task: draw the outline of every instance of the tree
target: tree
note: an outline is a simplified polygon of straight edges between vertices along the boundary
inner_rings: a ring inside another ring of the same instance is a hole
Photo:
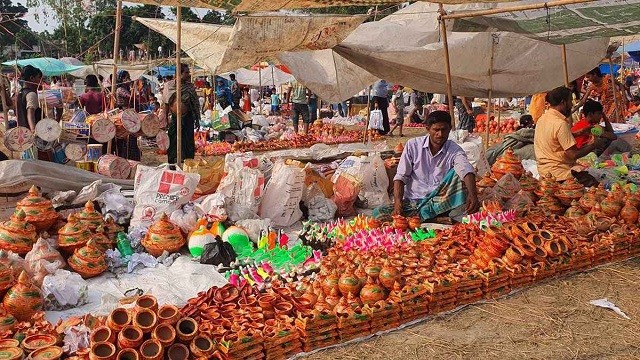
[[[37,38],[33,35],[31,30],[28,25],[27,21],[23,19],[28,10],[27,8],[19,4],[15,4],[10,0],[0,0],[0,50],[6,46],[15,44],[20,47],[25,48],[30,47],[37,44]]]
[[[204,23],[224,25],[234,25],[235,21],[235,16],[230,16],[228,12],[222,12],[214,10],[210,10],[203,16],[202,21]]]
[[[196,13],[190,8],[186,7],[182,7],[181,12],[181,19],[182,21],[191,22],[200,22],[200,19]],[[171,13],[175,16],[173,17],[177,16],[177,8],[173,7],[171,7]]]

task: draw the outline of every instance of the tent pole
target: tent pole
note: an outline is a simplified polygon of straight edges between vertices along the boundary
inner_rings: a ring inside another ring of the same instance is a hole
[[[614,75],[613,67],[613,63],[610,56],[608,58],[610,78],[611,82],[612,90],[613,94],[614,106],[615,121],[618,122],[618,120],[623,120],[624,114],[619,114],[618,92],[617,90],[616,81]]]
[[[117,73],[117,65],[119,58],[120,39],[122,24],[122,0],[118,0],[116,10],[116,24],[114,34],[113,67],[111,83],[111,91],[110,108],[112,109],[116,107],[116,95]],[[111,154],[112,148],[113,140],[107,143],[107,154]]]
[[[564,78],[565,86],[569,88],[569,80],[568,67],[567,58],[566,45],[562,44],[561,48],[562,52],[562,58],[564,74]]]
[[[7,79],[4,75],[0,75],[0,98],[2,102],[3,112],[4,119],[5,131],[9,129],[8,108],[8,103],[6,97],[6,92],[8,88],[10,92],[10,84],[7,83]]]
[[[372,86],[369,86],[368,90],[369,90],[367,95],[367,115],[364,129],[363,138],[363,143],[367,143],[368,128],[370,120],[370,116],[371,110],[370,111],[371,100],[371,96]]]
[[[587,3],[595,1],[596,0],[556,0],[554,1],[525,5],[498,8],[485,10],[473,11],[468,12],[451,14],[442,16],[445,20],[449,20],[485,16],[513,12],[530,10],[534,10],[546,8],[557,7],[567,5]]]
[[[262,114],[263,96],[263,91],[261,73],[261,65],[259,61],[258,66],[259,79],[260,97],[260,103],[259,110],[260,114]]]
[[[500,132],[501,114],[501,102],[502,98],[498,98],[497,117],[497,139],[501,138],[500,137]]]
[[[492,35],[492,41],[490,62],[489,73],[489,94],[488,92],[489,99],[489,103],[487,109],[487,119],[486,142],[486,148],[489,148],[490,132],[491,115],[495,110],[493,102],[493,73],[494,59],[495,47],[497,39],[493,33]]]
[[[622,40],[622,44],[621,59],[621,73],[623,76],[623,80],[624,78],[624,62],[625,44],[625,40],[623,36]]]
[[[181,6],[178,6],[176,11],[177,19],[176,60],[176,126],[176,137],[177,155],[176,160],[178,165],[182,165],[182,145],[182,98],[181,94],[182,88],[182,82],[181,78],[182,74],[181,65],[181,31],[182,33],[181,24],[181,15],[182,13]]]
[[[444,19],[445,12],[442,4],[439,4],[440,20],[440,31],[443,44],[445,61],[446,79],[449,112],[451,117],[452,126],[455,130],[456,126],[456,121],[455,117],[454,108],[455,101],[453,97],[452,86],[452,82],[449,51],[445,20]]]

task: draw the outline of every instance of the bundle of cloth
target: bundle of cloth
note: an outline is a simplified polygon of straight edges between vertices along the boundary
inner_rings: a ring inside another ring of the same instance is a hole
[[[535,129],[529,128],[522,128],[513,133],[506,135],[501,143],[495,145],[487,150],[486,153],[487,159],[490,165],[493,165],[506,149],[511,147],[520,160],[536,160],[534,149],[534,137]]]

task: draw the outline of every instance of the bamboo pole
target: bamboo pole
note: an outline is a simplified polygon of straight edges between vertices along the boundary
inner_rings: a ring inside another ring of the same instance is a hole
[[[614,75],[613,67],[613,63],[610,56],[608,58],[610,78],[611,82],[613,97],[614,103],[614,107],[615,121],[617,122],[620,120],[624,120],[623,118],[624,114],[619,114],[618,92],[617,90],[616,81]]]
[[[181,12],[182,14],[181,6],[178,6],[176,11],[177,17],[176,61],[176,127],[176,139],[177,153],[176,161],[178,165],[182,164],[183,157],[182,150],[182,95],[181,97],[182,84],[181,75],[182,77],[181,62],[181,35],[182,31],[181,26]]]
[[[490,62],[489,73],[489,90],[488,94],[489,98],[489,103],[487,107],[487,119],[486,142],[486,148],[489,148],[490,132],[491,115],[494,110],[493,97],[493,77],[494,55],[495,51],[496,39],[492,33],[492,41]]]
[[[0,75],[0,98],[2,103],[4,120],[5,130],[6,132],[9,128],[8,109],[9,111],[8,102],[5,96],[8,88],[10,92],[10,83],[9,85],[6,78],[4,75]]]
[[[501,102],[502,98],[500,98],[498,99],[497,116],[497,137],[499,140],[500,136],[500,132],[501,114]]]
[[[459,19],[492,15],[512,12],[534,10],[569,5],[587,3],[595,1],[596,0],[558,0],[542,3],[507,7],[483,10],[452,14],[441,16],[445,20]]]
[[[116,96],[117,74],[117,66],[119,58],[120,39],[122,24],[122,0],[118,0],[116,10],[116,24],[114,32],[113,64],[113,67],[111,83],[111,91],[110,108],[112,109],[116,107]],[[111,154],[112,150],[113,139],[107,143],[107,154]]]
[[[565,86],[569,88],[569,80],[568,67],[567,58],[566,45],[562,44],[561,48],[562,52],[562,60],[563,64],[564,78]]]
[[[454,107],[455,101],[453,97],[452,84],[452,80],[450,62],[447,33],[446,30],[446,26],[444,17],[445,13],[443,5],[439,3],[440,19],[440,28],[441,36],[443,43],[445,63],[447,92],[449,112],[452,120],[452,126],[455,130],[456,126],[456,122],[455,118]]]
[[[367,99],[367,116],[364,129],[363,139],[363,143],[367,143],[368,128],[370,120],[371,108],[370,110],[371,102],[371,96],[372,86],[369,86],[369,89]]]

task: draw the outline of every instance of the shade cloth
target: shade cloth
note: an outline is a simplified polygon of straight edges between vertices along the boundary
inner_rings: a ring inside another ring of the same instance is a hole
[[[220,74],[220,76],[230,81],[230,74],[235,74],[237,82],[242,85],[259,86],[277,86],[291,82],[296,79],[291,75],[281,70],[273,65],[269,65],[269,66],[260,70],[250,70],[243,68],[236,70],[236,71]]]
[[[42,71],[43,75],[48,76],[57,76],[72,72],[83,68],[81,66],[69,65],[57,59],[45,57],[40,57],[42,58],[38,58],[15,60],[9,61],[2,63],[2,65],[9,66],[16,66],[23,67],[29,65],[36,67]]]
[[[90,65],[86,65],[77,70],[70,73],[72,76],[83,78],[90,74],[96,75],[100,75],[107,79],[113,74],[113,59],[104,59]],[[128,65],[118,64],[117,66],[118,70],[125,70],[129,72],[132,79],[137,79],[149,71],[153,64],[148,64]]]

